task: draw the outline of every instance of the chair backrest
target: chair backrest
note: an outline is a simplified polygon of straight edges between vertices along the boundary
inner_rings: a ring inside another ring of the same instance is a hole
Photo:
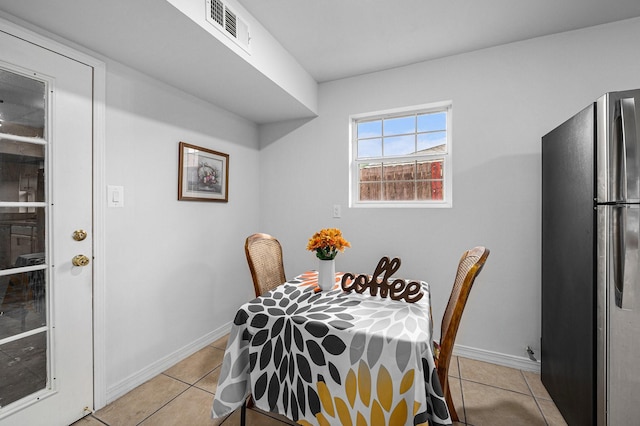
[[[480,272],[485,263],[490,251],[484,247],[479,246],[464,252],[459,262],[453,287],[443,318],[441,327],[440,350],[438,361],[439,371],[441,366],[446,372],[453,351],[453,347],[464,308],[468,298],[470,291],[475,279]],[[444,379],[445,378],[441,378],[441,383]]]
[[[261,295],[271,290],[286,281],[283,263],[282,249],[278,240],[270,235],[262,233],[256,233],[247,238],[245,244],[245,251],[248,263],[251,273],[254,285],[256,297]]]

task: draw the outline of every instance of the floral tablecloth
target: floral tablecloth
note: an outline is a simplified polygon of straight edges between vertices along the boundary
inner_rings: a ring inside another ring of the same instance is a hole
[[[332,291],[317,291],[317,273],[310,270],[265,295],[243,305],[237,312],[227,345],[212,409],[212,417],[224,417],[240,407],[250,393],[259,409],[283,414],[302,425],[416,425],[429,423],[433,426],[452,424],[437,375],[432,350],[432,327],[428,283],[420,282],[426,296],[416,303],[385,299],[365,293],[344,293],[339,285],[342,274],[336,274],[336,285]]]

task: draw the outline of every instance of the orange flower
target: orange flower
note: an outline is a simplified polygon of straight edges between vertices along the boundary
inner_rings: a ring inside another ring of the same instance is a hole
[[[309,240],[307,246],[307,250],[316,251],[316,255],[319,259],[326,260],[330,260],[335,258],[339,250],[342,253],[346,247],[351,247],[349,242],[344,239],[340,230],[336,228],[327,228],[321,230],[313,235]]]

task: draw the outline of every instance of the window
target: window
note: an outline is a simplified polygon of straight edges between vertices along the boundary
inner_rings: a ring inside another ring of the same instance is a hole
[[[397,110],[351,116],[351,177],[350,206],[355,207],[451,207],[451,103],[447,102]]]

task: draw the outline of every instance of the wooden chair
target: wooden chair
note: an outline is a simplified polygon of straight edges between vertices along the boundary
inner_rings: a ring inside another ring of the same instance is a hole
[[[278,240],[270,235],[262,233],[256,233],[247,238],[245,244],[245,251],[248,263],[251,273],[254,285],[256,297],[257,297],[273,289],[286,281],[283,263],[282,249]]]
[[[442,320],[440,344],[436,354],[436,363],[439,380],[453,421],[458,421],[458,416],[451,397],[448,378],[448,371],[453,350],[455,339],[466,302],[475,279],[480,272],[490,252],[486,247],[477,247],[464,252],[459,262],[454,285]]]
[[[272,236],[264,233],[258,233],[248,236],[245,242],[245,252],[247,260],[251,273],[256,296],[257,297],[275,288],[286,281],[283,263],[282,249],[278,240]],[[241,425],[245,426],[246,408],[252,408],[254,404],[251,394],[241,407]]]

